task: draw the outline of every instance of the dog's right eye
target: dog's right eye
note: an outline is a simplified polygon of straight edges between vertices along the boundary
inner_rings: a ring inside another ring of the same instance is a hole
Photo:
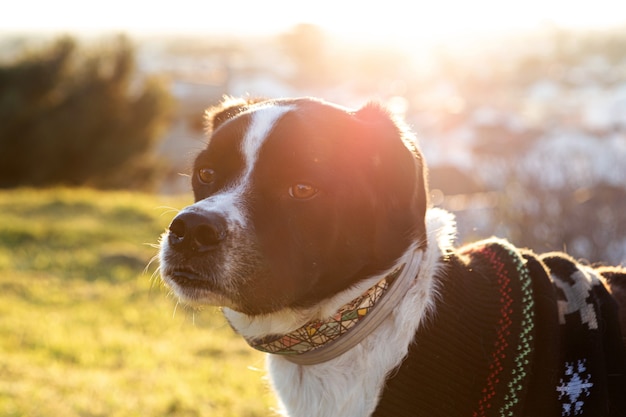
[[[199,168],[197,171],[197,176],[200,182],[207,185],[212,183],[215,179],[215,172],[213,169],[209,168]]]
[[[293,184],[289,189],[289,195],[293,198],[299,200],[307,200],[313,197],[318,193],[318,189],[313,186],[309,184],[303,183]]]

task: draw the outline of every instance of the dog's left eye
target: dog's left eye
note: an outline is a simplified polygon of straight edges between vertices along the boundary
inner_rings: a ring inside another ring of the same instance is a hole
[[[306,200],[311,198],[317,194],[318,189],[313,186],[309,184],[303,183],[293,184],[289,189],[289,194],[292,198],[300,200]]]
[[[204,184],[210,184],[214,181],[215,177],[215,172],[213,169],[209,168],[201,168],[197,170],[197,176],[200,181]]]

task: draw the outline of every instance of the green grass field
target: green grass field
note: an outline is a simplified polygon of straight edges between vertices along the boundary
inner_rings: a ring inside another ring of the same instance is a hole
[[[237,417],[271,416],[274,400],[264,380],[264,358],[233,333],[217,309],[191,311],[179,306],[153,274],[156,264],[143,271],[157,251],[153,246],[173,216],[172,207],[180,208],[190,202],[190,198],[169,199],[134,193],[62,189],[40,190],[22,189],[0,192],[0,416],[104,416],[194,416]]]

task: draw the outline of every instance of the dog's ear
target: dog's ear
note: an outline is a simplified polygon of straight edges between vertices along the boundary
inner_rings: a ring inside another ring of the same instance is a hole
[[[383,105],[378,102],[370,102],[356,112],[357,118],[364,122],[377,126],[384,131],[393,132],[393,137],[400,137],[404,143],[405,146],[418,156],[419,152],[413,135],[408,127],[404,122],[394,115]]]
[[[258,98],[234,98],[226,95],[221,103],[206,110],[204,115],[205,125],[205,131],[209,134],[217,129],[222,124],[226,121],[236,116],[254,104],[264,101],[266,99]]]
[[[385,121],[391,124],[393,123],[391,114],[381,103],[377,102],[370,102],[356,112],[356,116],[360,119],[364,121],[373,122],[378,122]]]
[[[387,144],[392,147],[402,144],[410,151],[420,164],[423,164],[423,158],[417,144],[416,138],[404,121],[394,115],[386,108],[381,104],[377,102],[370,102],[355,113],[356,118],[366,124],[368,131],[373,134],[367,135],[363,138],[365,139],[369,136],[371,140],[377,141],[381,140],[388,140],[392,142]],[[363,143],[362,146],[367,146],[367,143]],[[374,145],[375,148],[380,145]]]
[[[411,185],[412,191],[410,205],[410,209],[416,220],[421,222],[416,232],[421,240],[426,244],[425,216],[428,205],[428,195],[427,168],[422,154],[418,147],[416,138],[404,121],[396,117],[382,105],[378,103],[369,103],[356,112],[355,116],[365,124],[367,133],[363,135],[364,140],[360,147],[366,148],[369,146],[378,151],[384,148],[388,161],[392,161],[393,169],[386,170],[387,175],[395,174],[395,179],[390,181],[395,184],[405,184],[411,178],[415,180]]]

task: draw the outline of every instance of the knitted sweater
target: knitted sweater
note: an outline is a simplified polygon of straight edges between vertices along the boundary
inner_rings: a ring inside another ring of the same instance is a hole
[[[601,282],[596,271],[577,263],[566,255],[559,253],[538,256],[529,251],[518,250],[506,241],[490,239],[463,248],[446,256],[440,279],[439,294],[434,315],[420,327],[403,363],[391,373],[373,416],[413,417],[510,416],[547,417],[557,416],[626,417],[626,349],[621,338],[617,316],[617,306]]]

